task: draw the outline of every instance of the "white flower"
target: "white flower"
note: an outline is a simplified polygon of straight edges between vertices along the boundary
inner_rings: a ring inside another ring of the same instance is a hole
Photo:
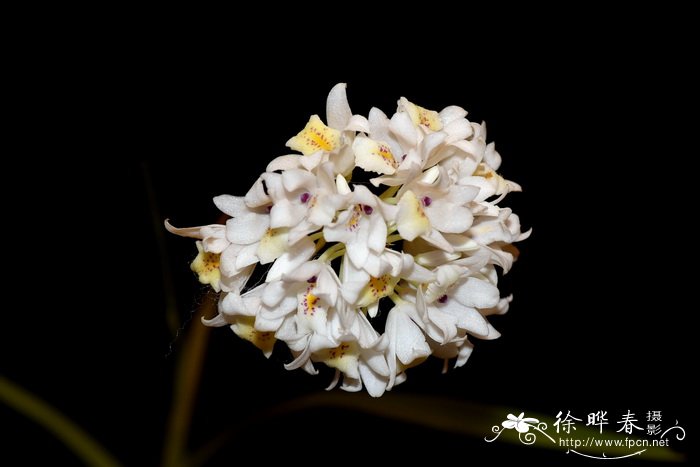
[[[497,266],[507,273],[518,254],[512,243],[526,239],[531,231],[522,233],[518,216],[498,204],[508,193],[521,188],[496,173],[502,161],[492,142],[487,145],[485,125],[470,122],[464,109],[450,105],[438,113],[401,98],[392,117],[373,107],[367,118],[352,114],[342,82],[330,90],[326,107],[326,123],[316,114],[286,144],[297,153],[274,158],[244,196],[221,195],[213,199],[217,207],[230,217],[225,224],[179,229],[166,222],[166,228],[175,234],[196,239],[198,253],[191,266],[201,282],[220,292],[217,316],[202,321],[209,326],[229,326],[234,333],[259,348],[267,358],[282,342],[288,349],[286,368],[317,374],[321,364],[336,370],[328,389],[338,386],[347,391],[367,390],[375,398],[406,380],[406,370],[432,356],[445,360],[443,368],[464,366],[475,346],[468,338],[495,339],[500,335],[486,318],[507,312],[513,297],[499,297]],[[504,426],[526,432],[531,421],[510,415]],[[371,173],[370,185],[353,180],[359,170]],[[267,266],[255,284],[248,284],[258,264]],[[384,331],[377,331],[380,314],[387,313]]]
[[[358,185],[349,200],[349,208],[338,215],[337,221],[324,227],[323,234],[327,242],[340,242],[346,245],[346,255],[356,268],[365,269],[369,273],[376,276],[380,274],[380,260],[379,255],[385,250],[387,237],[387,222],[395,217],[396,207],[386,204],[373,194],[364,186]]]
[[[315,169],[315,173],[295,168],[284,171],[281,175],[273,173],[267,173],[263,175],[271,203],[270,214],[270,227],[275,228],[289,228],[289,240],[292,244],[299,239],[333,222],[336,212],[347,206],[347,196],[338,193],[333,172],[333,165],[329,162],[325,162]]]

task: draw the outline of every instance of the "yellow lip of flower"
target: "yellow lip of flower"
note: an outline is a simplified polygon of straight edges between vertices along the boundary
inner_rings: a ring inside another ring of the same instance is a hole
[[[317,115],[312,115],[302,131],[287,141],[286,145],[292,149],[299,151],[305,155],[309,155],[321,150],[328,152],[335,150],[340,144],[341,132],[325,125]]]
[[[331,368],[335,368],[352,378],[359,378],[358,365],[359,348],[355,342],[345,342],[335,348],[330,349],[326,349],[316,354],[314,360],[321,361]]]
[[[268,229],[261,239],[257,250],[257,254],[261,264],[267,264],[273,261],[283,254],[287,250],[288,236],[288,228],[278,228],[276,229]]]
[[[236,335],[250,342],[263,351],[266,357],[269,357],[272,352],[276,339],[273,332],[265,332],[259,331],[254,328],[254,318],[245,316],[246,317],[237,317],[236,323],[232,324],[231,328]]]
[[[196,245],[199,253],[195,259],[191,262],[191,270],[197,274],[200,283],[210,285],[217,291],[219,290],[220,274],[220,254],[210,253],[204,251],[201,242],[197,241]]]
[[[352,147],[355,157],[356,165],[368,171],[384,174],[394,174],[398,166],[398,163],[388,144],[381,141],[375,141],[369,138],[359,136],[354,141]]]
[[[414,104],[402,97],[399,103],[406,111],[415,125],[423,125],[433,131],[440,131],[443,127],[438,112],[429,110]]]
[[[369,281],[361,293],[357,305],[359,307],[366,307],[376,302],[380,299],[388,296],[392,294],[399,279],[388,274],[378,277],[370,277]]]

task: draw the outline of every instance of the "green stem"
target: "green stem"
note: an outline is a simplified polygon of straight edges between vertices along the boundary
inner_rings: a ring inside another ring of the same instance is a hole
[[[39,424],[59,439],[80,458],[86,465],[105,467],[117,467],[121,465],[116,459],[87,433],[73,422],[48,404],[21,387],[13,383],[4,377],[0,375],[0,399],[12,408]]]
[[[201,317],[210,315],[216,311],[216,295],[211,292],[205,296],[205,300],[196,314],[182,348],[176,371],[173,398],[167,428],[163,453],[162,465],[166,467],[176,467],[188,465],[187,448],[190,424],[195,404],[210,329],[199,322]]]
[[[393,293],[389,295],[389,298],[397,305],[404,301],[395,293]]]
[[[380,195],[380,199],[387,201],[388,198],[393,197],[393,196],[399,189],[401,185],[397,185],[388,188]]]
[[[388,236],[386,242],[389,243],[394,243],[392,242],[403,240],[403,237],[399,234],[394,234],[396,235],[392,235]]]
[[[326,242],[324,238],[320,238],[316,244],[315,252],[317,253],[318,252],[325,246]]]
[[[315,241],[319,239],[323,238],[323,231],[318,231],[320,232],[317,232],[308,236],[312,241]]]
[[[338,257],[339,256],[333,256],[341,250],[345,251],[345,245],[342,243],[337,243],[326,250],[319,258],[320,261],[327,262]]]

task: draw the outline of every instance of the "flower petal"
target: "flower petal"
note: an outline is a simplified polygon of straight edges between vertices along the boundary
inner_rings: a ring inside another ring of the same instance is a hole
[[[469,277],[461,281],[454,287],[453,292],[454,298],[462,304],[468,307],[485,308],[489,308],[497,306],[499,302],[500,296],[498,288],[486,281],[478,279],[473,277]]]
[[[365,137],[359,136],[355,138],[352,147],[354,152],[356,165],[364,170],[381,174],[391,174],[395,173],[398,163],[387,142],[377,141]]]
[[[422,125],[434,131],[440,131],[443,126],[438,113],[413,104],[402,96],[399,101],[399,110],[404,109],[415,125]]]
[[[403,148],[412,148],[416,146],[418,141],[418,132],[409,115],[405,113],[397,113],[392,116],[389,125],[390,129],[396,137]]]
[[[340,143],[340,132],[336,129],[326,126],[317,115],[313,115],[305,127],[299,134],[287,141],[286,145],[292,149],[300,152],[305,155],[310,155],[320,150],[330,152],[336,149]]]
[[[467,111],[462,108],[458,106],[448,106],[439,112],[439,116],[443,124],[446,125],[450,124],[453,121],[464,118],[468,115]]]
[[[465,207],[439,199],[435,199],[430,206],[425,209],[425,213],[428,218],[431,225],[436,229],[445,233],[463,233],[472,225],[473,217],[471,210]]]
[[[267,230],[269,226],[270,219],[269,215],[265,215],[251,212],[240,217],[229,219],[226,224],[227,229],[226,234],[228,240],[232,243],[245,245],[260,241],[260,240]]]
[[[238,217],[246,214],[251,211],[245,203],[244,197],[240,197],[228,195],[220,195],[213,198],[214,203],[220,211],[232,217]]]
[[[428,233],[431,229],[430,222],[423,210],[420,202],[414,193],[409,190],[401,198],[398,203],[398,210],[396,220],[397,227],[399,232],[404,239],[411,241],[421,235]]]
[[[315,251],[315,243],[307,237],[301,240],[294,245],[290,247],[288,251],[280,256],[273,264],[267,274],[266,282],[269,282],[280,279],[283,275],[299,267],[311,257]]]
[[[326,115],[329,126],[337,130],[344,130],[348,124],[352,116],[352,113],[347,98],[346,91],[347,83],[338,83],[330,91],[327,99],[326,108]]]

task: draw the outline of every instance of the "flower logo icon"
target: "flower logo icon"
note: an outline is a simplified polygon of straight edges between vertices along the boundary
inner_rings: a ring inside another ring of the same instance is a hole
[[[527,433],[532,425],[531,424],[535,424],[539,423],[539,420],[534,418],[524,418],[524,411],[517,416],[510,414],[507,415],[507,420],[502,422],[502,426],[507,429],[511,429],[515,428],[519,433]]]

